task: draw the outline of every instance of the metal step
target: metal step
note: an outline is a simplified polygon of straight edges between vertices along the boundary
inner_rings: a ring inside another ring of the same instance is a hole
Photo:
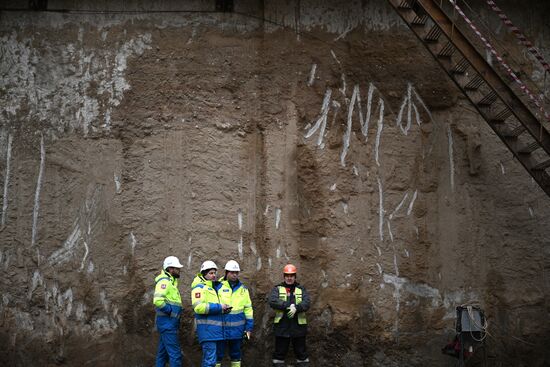
[[[480,86],[483,85],[484,81],[482,77],[478,74],[476,74],[471,80],[467,82],[467,83],[464,87],[465,90],[475,90],[479,89]]]
[[[485,95],[481,100],[477,102],[477,105],[482,107],[486,107],[491,105],[497,100],[497,96],[495,92],[493,91],[492,91],[488,93],[490,94]]]
[[[434,24],[427,33],[424,37],[425,42],[434,43],[438,41],[442,34],[442,32],[441,28]]]
[[[534,170],[544,170],[549,167],[550,167],[550,159],[547,160],[542,162],[538,164],[531,168]]]
[[[522,125],[519,125],[513,129],[503,132],[502,135],[507,138],[516,138],[524,132],[525,132],[526,128]]]
[[[465,73],[467,69],[471,66],[470,65],[467,60],[468,59],[462,58],[450,71],[451,73],[461,75]]]
[[[518,148],[518,153],[521,154],[530,154],[541,147],[538,142],[535,141],[531,143],[526,145],[519,149]]]
[[[502,123],[512,115],[512,111],[509,109],[505,107],[505,108],[495,115],[491,117],[490,116],[489,122],[492,123]]]
[[[451,42],[447,42],[437,53],[437,56],[441,58],[451,58],[453,54],[455,51],[455,49],[452,43]]]

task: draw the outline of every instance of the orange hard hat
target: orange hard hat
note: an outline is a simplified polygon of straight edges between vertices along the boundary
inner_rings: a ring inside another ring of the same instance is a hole
[[[297,267],[291,264],[288,264],[284,267],[283,272],[285,274],[296,274],[297,272]]]

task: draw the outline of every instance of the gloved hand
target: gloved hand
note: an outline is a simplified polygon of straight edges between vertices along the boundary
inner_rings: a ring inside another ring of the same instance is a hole
[[[296,308],[295,304],[291,304],[287,309],[288,310],[287,314],[289,318],[293,318],[296,313]]]

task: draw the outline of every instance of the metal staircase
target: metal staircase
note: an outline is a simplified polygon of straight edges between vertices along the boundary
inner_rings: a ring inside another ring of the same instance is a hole
[[[550,197],[550,177],[547,171],[550,166],[550,135],[536,116],[511,88],[508,84],[493,68],[469,41],[437,3],[432,0],[388,0],[392,6],[480,114],[544,191]]]

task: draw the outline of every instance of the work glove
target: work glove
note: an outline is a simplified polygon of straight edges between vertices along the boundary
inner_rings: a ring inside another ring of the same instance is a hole
[[[296,313],[296,308],[295,304],[291,304],[287,309],[288,310],[287,314],[289,318],[293,318]]]

